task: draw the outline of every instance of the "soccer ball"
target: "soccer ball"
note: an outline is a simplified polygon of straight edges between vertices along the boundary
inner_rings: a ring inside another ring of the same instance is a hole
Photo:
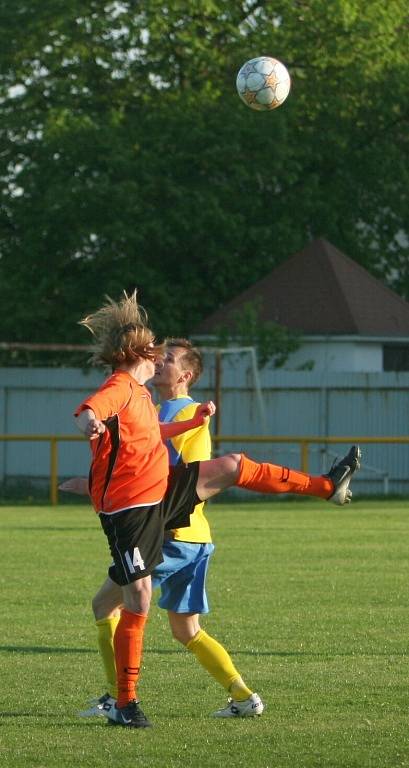
[[[290,76],[285,66],[279,60],[266,56],[261,56],[247,61],[239,70],[236,81],[236,85],[238,93],[243,102],[252,109],[259,111],[273,110],[281,105],[289,94],[291,83]]]

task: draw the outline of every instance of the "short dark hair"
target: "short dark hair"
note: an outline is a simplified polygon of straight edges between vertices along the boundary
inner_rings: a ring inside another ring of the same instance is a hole
[[[192,385],[196,383],[200,377],[203,371],[203,362],[201,353],[198,348],[194,347],[190,341],[184,338],[175,338],[174,337],[165,339],[165,347],[168,348],[176,347],[185,349],[183,354],[180,358],[180,362],[183,368],[191,370],[192,374],[192,378],[190,384]]]

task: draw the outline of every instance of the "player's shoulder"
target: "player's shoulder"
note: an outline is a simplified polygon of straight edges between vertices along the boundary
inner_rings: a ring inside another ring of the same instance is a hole
[[[125,388],[130,389],[132,386],[133,379],[127,372],[119,369],[112,372],[105,380],[101,385],[100,389],[106,389],[115,387],[118,388]]]
[[[197,408],[201,404],[195,401],[191,401],[178,410],[174,417],[174,421],[183,421],[192,418]]]

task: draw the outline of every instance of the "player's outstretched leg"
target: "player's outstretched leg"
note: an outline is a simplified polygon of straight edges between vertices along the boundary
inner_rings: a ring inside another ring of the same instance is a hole
[[[199,476],[196,488],[199,499],[203,501],[232,486],[242,487],[258,493],[275,494],[286,493],[319,497],[340,505],[350,502],[352,494],[349,489],[349,484],[353,474],[359,467],[360,450],[358,446],[353,446],[345,457],[340,461],[335,463],[327,474],[316,476],[280,465],[256,462],[249,458],[244,454],[230,454],[208,461],[200,462]]]
[[[361,451],[359,446],[352,446],[348,453],[340,460],[335,460],[331,468],[326,476],[332,481],[335,490],[328,500],[338,505],[343,505],[351,501],[352,493],[348,486],[354,472],[360,468]]]

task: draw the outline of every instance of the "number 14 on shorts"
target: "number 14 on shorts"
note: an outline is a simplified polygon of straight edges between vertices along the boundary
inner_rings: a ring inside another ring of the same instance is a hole
[[[145,564],[138,547],[134,547],[132,559],[130,553],[128,552],[125,553],[125,557],[127,562],[128,568],[130,573],[135,573],[137,567],[141,571],[145,570]]]

